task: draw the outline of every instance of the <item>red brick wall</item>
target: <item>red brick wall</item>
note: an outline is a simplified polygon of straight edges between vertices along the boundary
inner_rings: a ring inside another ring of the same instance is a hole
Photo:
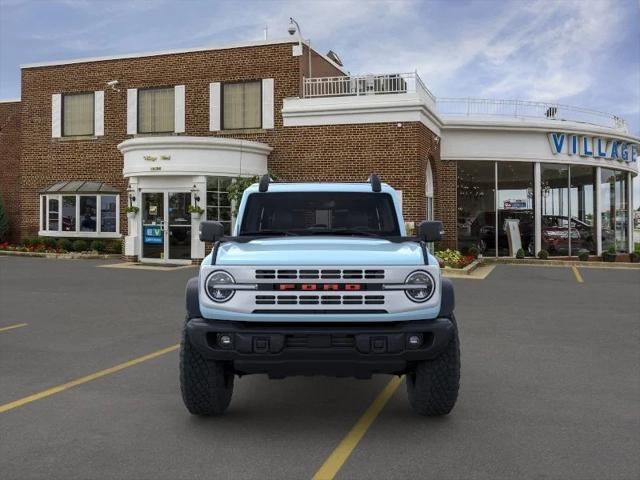
[[[0,107],[0,190],[4,204],[5,211],[9,220],[10,240],[16,241],[19,230],[19,217],[20,207],[19,194],[20,172],[21,168],[20,159],[20,102],[1,102]]]
[[[269,169],[284,180],[309,180],[364,181],[372,171],[394,187],[403,191],[403,204],[407,222],[425,219],[425,175],[427,158],[432,158],[436,187],[435,201],[437,217],[452,215],[446,230],[455,236],[455,168],[439,161],[439,147],[429,129],[417,122],[403,123],[400,127],[395,123],[283,128],[281,112],[284,97],[299,96],[301,72],[299,58],[291,56],[291,43],[158,56],[25,69],[22,73],[22,165],[21,200],[25,214],[21,220],[21,233],[32,236],[38,229],[38,191],[58,181],[75,179],[104,181],[121,189],[121,211],[126,205],[126,181],[122,178],[123,159],[116,146],[131,135],[126,135],[126,89],[173,85],[186,85],[186,135],[199,136],[217,135],[265,142],[274,148],[269,158]],[[269,130],[209,132],[209,82],[275,78],[275,129]],[[51,139],[51,95],[58,92],[105,90],[105,135],[96,139]],[[119,93],[106,88],[105,82],[118,79]],[[123,213],[121,220],[121,232],[126,233],[126,219]],[[328,68],[330,75],[339,71],[327,63]],[[453,200],[450,186],[453,181]]]

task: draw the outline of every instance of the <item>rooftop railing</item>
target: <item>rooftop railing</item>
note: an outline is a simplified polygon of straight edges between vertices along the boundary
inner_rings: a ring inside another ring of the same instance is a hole
[[[438,98],[436,102],[438,113],[443,115],[500,117],[523,118],[534,118],[563,121],[571,121],[612,128],[628,132],[625,120],[615,115],[595,110],[561,104],[518,100],[503,100],[468,98]]]
[[[560,104],[519,100],[504,100],[469,98],[435,98],[422,81],[417,72],[404,73],[375,74],[304,78],[303,85],[303,98],[359,96],[414,93],[420,95],[431,109],[435,108],[440,115],[479,117],[506,117],[578,122],[620,130],[627,133],[628,129],[624,119],[615,115],[591,109]]]
[[[410,73],[374,74],[343,76],[304,78],[304,98],[325,97],[352,96],[413,93],[424,93],[434,102],[435,98],[429,91],[415,71]]]

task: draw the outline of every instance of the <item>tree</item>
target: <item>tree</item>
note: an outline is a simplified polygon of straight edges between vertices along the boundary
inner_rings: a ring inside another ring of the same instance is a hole
[[[8,241],[9,231],[9,224],[7,215],[4,208],[4,204],[3,199],[0,192],[0,242]]]

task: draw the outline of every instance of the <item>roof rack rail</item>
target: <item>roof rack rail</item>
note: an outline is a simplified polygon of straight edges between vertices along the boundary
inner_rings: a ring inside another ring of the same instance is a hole
[[[259,192],[267,192],[268,190],[271,179],[269,175],[268,174],[264,174],[260,179],[259,184]]]
[[[368,182],[371,183],[371,187],[372,191],[377,193],[381,191],[381,183],[379,177],[375,174],[371,174],[368,179]]]

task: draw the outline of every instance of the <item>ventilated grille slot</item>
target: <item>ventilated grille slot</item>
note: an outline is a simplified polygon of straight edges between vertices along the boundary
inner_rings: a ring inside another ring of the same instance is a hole
[[[324,279],[328,280],[332,279],[337,280],[341,279],[348,280],[373,279],[385,279],[385,274],[384,270],[341,269],[282,269],[264,269],[262,270],[256,270],[256,279],[262,280],[273,279],[280,279],[293,280],[297,279],[304,280]]]
[[[257,295],[254,302],[258,305],[351,305],[380,305],[384,304],[384,295]]]
[[[353,348],[355,345],[355,339],[353,335],[293,335],[287,335],[285,341],[285,346],[288,348],[341,348]]]

